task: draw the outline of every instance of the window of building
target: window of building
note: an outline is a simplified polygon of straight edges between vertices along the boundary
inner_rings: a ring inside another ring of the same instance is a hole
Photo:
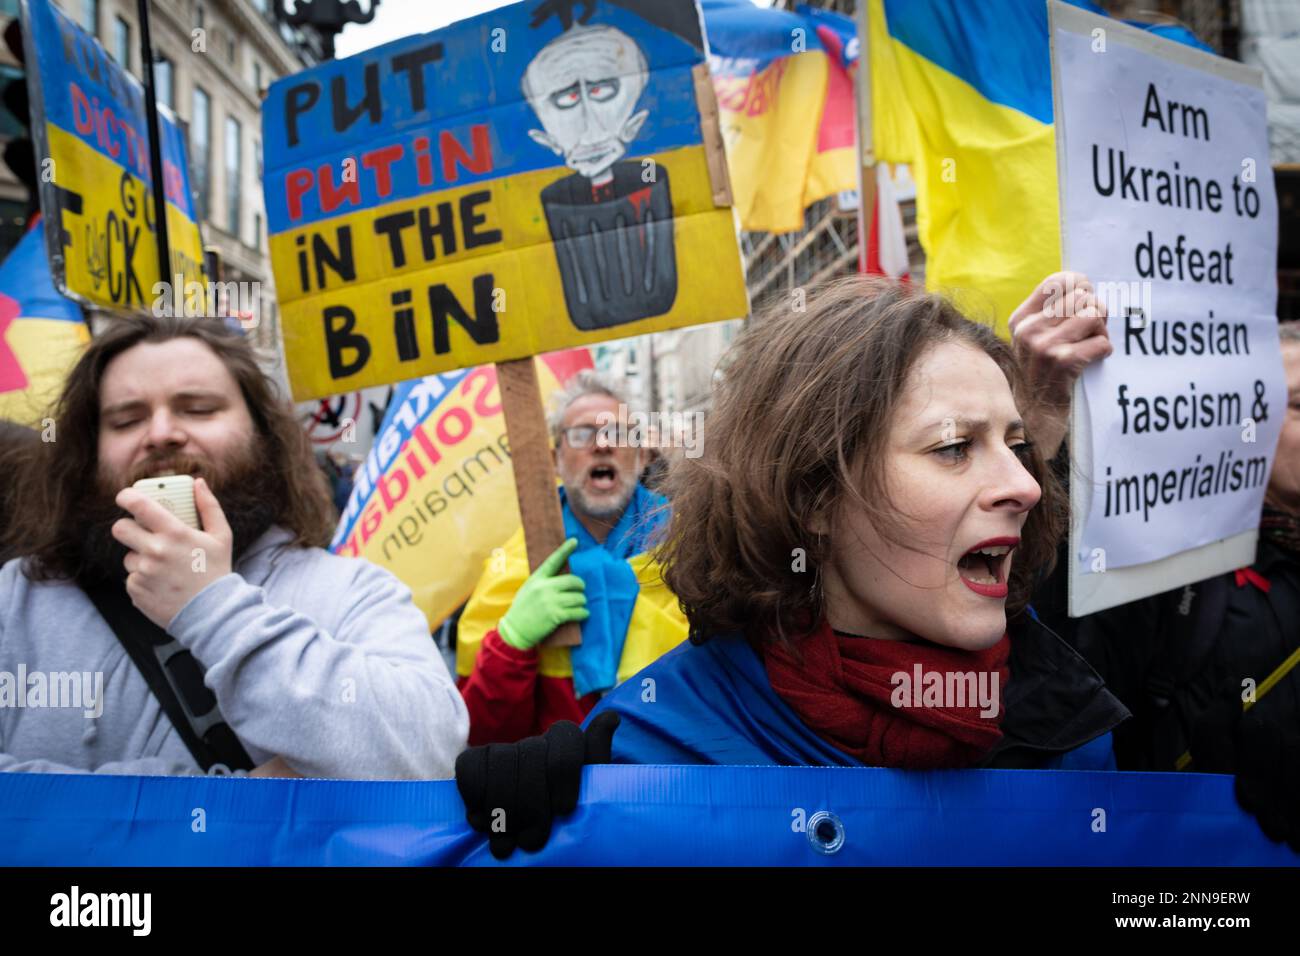
[[[253,67],[254,81],[254,88],[255,92],[260,93],[263,88],[263,74],[261,62],[254,61]]]
[[[262,235],[263,218],[261,213],[254,213],[254,245],[258,252],[263,250]]]
[[[131,68],[131,31],[129,23],[118,15],[114,20],[113,53],[115,60],[128,72]]]
[[[210,171],[210,140],[211,136],[210,97],[205,91],[196,86],[193,95],[193,109],[190,126],[190,160],[195,177],[194,189],[196,196],[197,213],[200,219],[207,218],[209,209]]]
[[[264,177],[262,149],[262,145],[260,139],[255,139],[253,143],[255,159],[255,164],[258,180],[261,181]]]
[[[174,75],[171,61],[165,57],[159,57],[154,66],[154,73],[157,101],[162,104],[174,109],[174,93],[173,89]]]
[[[81,13],[80,22],[81,27],[93,36],[98,36],[99,0],[80,0],[80,9]]]
[[[200,29],[205,29],[205,10],[202,3],[198,3],[195,8],[195,26]]]
[[[229,66],[237,69],[237,39],[233,32],[228,32],[226,36],[227,54]]]
[[[235,118],[227,116],[225,132],[225,158],[227,213],[227,230],[238,238],[240,234],[241,180],[242,167],[241,160],[242,148],[241,139],[242,131],[240,123]]]

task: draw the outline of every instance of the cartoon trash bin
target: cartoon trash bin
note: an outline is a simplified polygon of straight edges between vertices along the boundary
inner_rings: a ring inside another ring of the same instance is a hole
[[[540,50],[525,71],[522,90],[545,130],[529,130],[530,138],[561,156],[574,173],[541,190],[541,199],[555,251],[569,314],[576,328],[593,331],[667,313],[675,300],[677,279],[669,177],[662,165],[621,160],[646,119],[649,111],[633,111],[649,77],[644,55],[628,34],[609,26],[577,27],[568,30]]]
[[[577,328],[590,331],[622,324],[669,312],[676,297],[677,280],[669,179],[666,170],[657,167],[655,182],[642,182],[640,163],[622,161],[613,167],[614,178],[605,194],[593,190],[589,180],[576,173],[545,188],[541,195],[558,262],[569,315]]]

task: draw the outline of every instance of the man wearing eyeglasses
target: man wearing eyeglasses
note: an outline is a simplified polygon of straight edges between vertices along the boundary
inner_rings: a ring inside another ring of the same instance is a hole
[[[667,501],[639,483],[648,452],[617,424],[626,420],[626,401],[617,389],[589,371],[582,371],[557,395],[550,421],[567,541],[530,575],[522,530],[493,552],[458,624],[457,661],[460,688],[470,713],[470,744],[507,743],[542,733],[559,719],[580,723],[603,694],[685,639],[688,625],[650,553],[667,516]],[[573,648],[544,646],[547,639],[562,623],[580,622],[583,644]]]

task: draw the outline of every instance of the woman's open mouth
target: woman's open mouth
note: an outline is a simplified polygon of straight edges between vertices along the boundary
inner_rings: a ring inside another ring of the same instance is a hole
[[[994,598],[1005,598],[1007,594],[1011,552],[1019,545],[1021,539],[1014,537],[1000,537],[981,542],[966,552],[957,563],[960,578],[965,585],[979,595]]]

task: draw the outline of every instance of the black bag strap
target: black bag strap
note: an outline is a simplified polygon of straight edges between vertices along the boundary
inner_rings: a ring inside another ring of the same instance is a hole
[[[254,763],[220,712],[216,698],[204,683],[202,667],[189,650],[151,621],[133,604],[122,584],[109,582],[82,583],[81,586],[127,652],[200,767],[206,772],[219,763],[229,771],[254,769]]]

